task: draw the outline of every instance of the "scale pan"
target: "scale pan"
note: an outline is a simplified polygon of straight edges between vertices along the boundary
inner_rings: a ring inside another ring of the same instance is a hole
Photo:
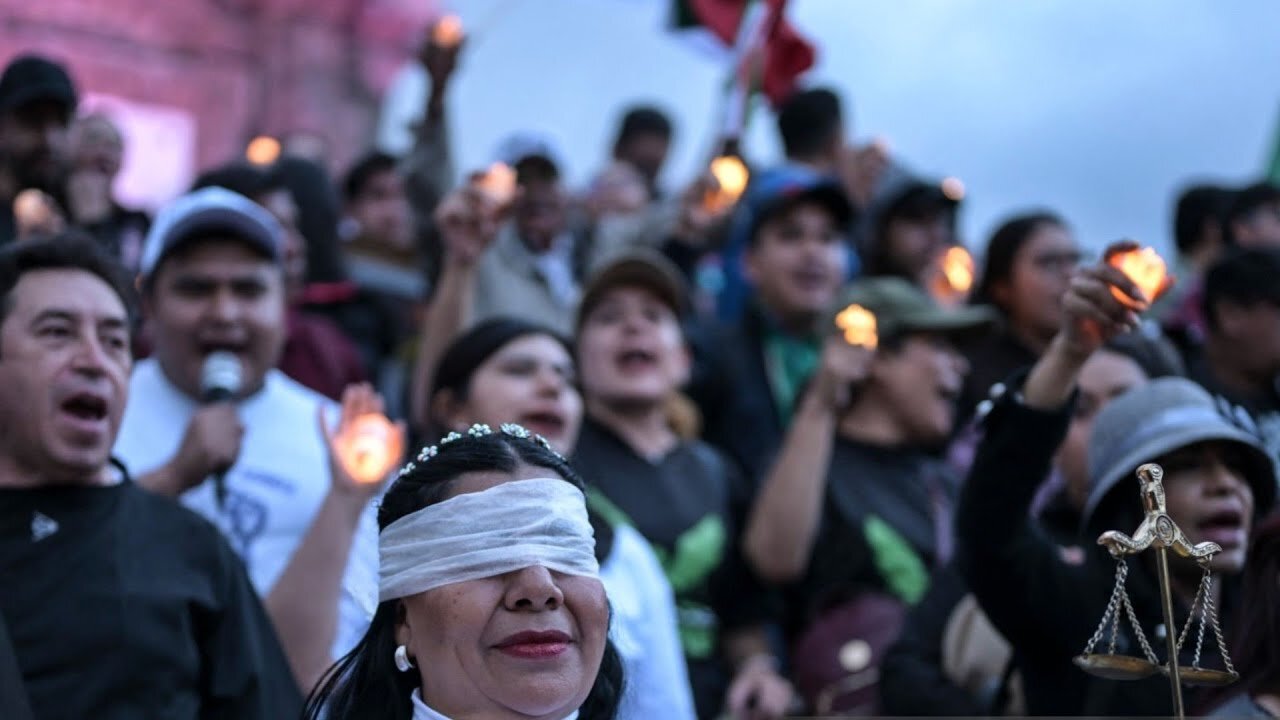
[[[1074,658],[1074,663],[1086,672],[1099,677],[1116,680],[1136,680],[1146,678],[1158,672],[1159,668],[1145,659],[1123,655],[1103,654],[1083,654]]]
[[[1240,679],[1238,674],[1221,670],[1187,667],[1189,666],[1179,666],[1179,677],[1184,684],[1194,686],[1217,687],[1228,685]],[[1161,670],[1167,674],[1167,670],[1163,666]]]

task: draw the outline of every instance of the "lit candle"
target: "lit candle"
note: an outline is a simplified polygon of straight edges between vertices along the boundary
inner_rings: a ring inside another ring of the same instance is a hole
[[[397,429],[383,414],[371,413],[359,417],[334,439],[337,454],[344,468],[353,479],[362,484],[378,483],[385,479],[400,459],[397,447]]]
[[[845,339],[849,344],[873,349],[877,347],[878,341],[876,317],[870,311],[857,304],[851,304],[845,308],[836,316],[835,321],[837,328],[841,330]]]
[[[460,44],[464,34],[461,20],[455,15],[444,15],[433,27],[431,33],[431,39],[434,44],[444,48],[453,48]]]
[[[276,139],[269,136],[259,136],[252,139],[246,148],[246,159],[252,164],[261,166],[270,165],[279,158],[281,151],[281,143]]]
[[[502,163],[494,163],[490,168],[475,179],[475,184],[495,205],[502,206],[509,204],[516,194],[516,174],[513,169]]]
[[[19,193],[15,198],[13,206],[13,213],[18,225],[22,227],[43,227],[51,218],[52,213],[49,200],[42,191],[34,189],[27,189]]]
[[[1141,290],[1147,303],[1153,303],[1173,285],[1174,279],[1168,274],[1167,265],[1164,259],[1151,247],[1109,253],[1106,259],[1108,263],[1122,272]],[[1111,289],[1113,296],[1130,308],[1143,309],[1140,305],[1114,285]]]
[[[735,203],[744,191],[749,179],[749,172],[746,166],[739,158],[732,156],[722,156],[714,159],[710,164],[710,172],[717,182],[719,189],[708,192],[704,198],[704,207],[710,211],[717,212],[727,209]]]
[[[967,293],[973,285],[975,271],[974,262],[969,252],[962,246],[956,245],[947,249],[942,256],[941,265],[942,274],[950,288],[957,293]]]

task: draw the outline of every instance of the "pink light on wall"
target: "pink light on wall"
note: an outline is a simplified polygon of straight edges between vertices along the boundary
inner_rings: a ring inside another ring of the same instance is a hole
[[[152,211],[188,189],[195,173],[197,123],[193,114],[173,106],[144,103],[111,95],[89,93],[80,107],[84,113],[97,112],[111,118],[120,129],[124,139],[124,153],[121,171],[116,179],[114,189],[118,200],[126,206],[143,208]]]

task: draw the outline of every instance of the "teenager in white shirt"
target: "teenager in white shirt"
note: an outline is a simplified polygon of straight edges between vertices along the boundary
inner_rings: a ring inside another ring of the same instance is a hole
[[[355,483],[332,460],[317,418],[326,409],[331,422],[338,418],[329,401],[274,369],[286,334],[281,228],[269,214],[246,198],[219,188],[207,188],[179,198],[161,212],[147,239],[141,264],[144,312],[155,356],[136,364],[131,381],[132,394],[114,451],[148,489],[176,497],[219,527],[243,559],[253,583],[265,602],[301,687],[307,691],[335,659],[348,651],[365,631],[375,604],[377,576],[376,526],[368,504],[377,487]],[[241,369],[239,389],[228,402],[202,403],[202,369],[210,352],[233,353]]]

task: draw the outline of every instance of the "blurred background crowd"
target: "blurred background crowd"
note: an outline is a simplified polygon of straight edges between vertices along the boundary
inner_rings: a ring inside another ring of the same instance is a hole
[[[124,12],[131,3],[50,2],[0,6],[0,245],[73,232],[88,237],[136,278],[142,311],[133,328],[130,394],[114,453],[141,487],[179,500],[217,525],[247,569],[303,695],[369,626],[378,539],[368,515],[335,532],[337,554],[301,558],[331,519],[330,471],[314,408],[352,402],[350,388],[364,384],[417,448],[476,423],[518,423],[546,437],[586,480],[617,642],[630,676],[628,718],[820,715],[1168,714],[1168,683],[1157,677],[1123,690],[1071,667],[1107,604],[1113,568],[1096,535],[1139,527],[1138,463],[1158,459],[1166,467],[1170,514],[1193,541],[1218,541],[1216,604],[1241,683],[1188,696],[1197,711],[1280,716],[1280,585],[1273,462],[1280,458],[1280,117],[1273,42],[1250,33],[1280,21],[1270,6],[1107,9],[1118,28],[1176,15],[1186,63],[1221,67],[1221,76],[1167,71],[1139,54],[1145,33],[1051,34],[1046,25],[1105,27],[1090,9],[983,7],[974,14],[1027,31],[989,70],[1004,84],[880,63],[843,78],[850,42],[885,48],[873,25],[945,67],[930,41],[953,8],[767,0],[570,0],[437,3],[190,0]],[[243,368],[230,402],[209,402],[207,357],[230,352]],[[1137,568],[1133,600],[1152,639],[1167,637],[1153,580]],[[1146,117],[1117,110],[1140,82],[1181,98]],[[1071,73],[1018,55],[1032,40],[1074,47]],[[969,102],[1018,119],[996,140],[969,127]],[[862,84],[912,95],[909,114],[863,107]],[[1180,618],[1203,606],[1196,568],[1174,582]],[[30,636],[14,599],[0,602],[20,663]],[[1030,107],[1057,93],[1090,100],[1054,118]],[[278,294],[251,259],[262,255],[283,274]],[[1068,602],[1080,576],[1102,601]],[[626,37],[638,18],[661,24],[642,39]],[[1041,183],[1026,165],[1061,167]],[[1182,112],[1203,102],[1222,114]]]

